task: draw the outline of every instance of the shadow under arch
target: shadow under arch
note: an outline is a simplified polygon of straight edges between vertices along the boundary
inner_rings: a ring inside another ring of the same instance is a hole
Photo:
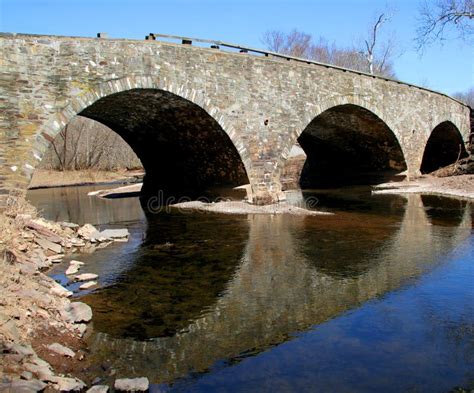
[[[193,198],[200,196],[211,186],[234,186],[249,183],[248,177],[250,162],[246,149],[238,136],[218,109],[211,106],[209,101],[202,93],[181,87],[167,86],[164,82],[147,77],[134,77],[108,82],[98,86],[96,90],[73,97],[67,107],[45,124],[37,135],[33,152],[36,159],[40,159],[45,150],[60,131],[74,116],[79,115],[95,120],[109,127],[122,137],[132,148],[144,165],[146,173],[142,196],[150,196],[162,191],[165,199],[169,196],[180,197],[184,195]]]
[[[322,112],[311,121],[299,136],[297,140],[305,154],[300,156],[300,167],[299,184],[301,188],[311,188],[339,186],[353,184],[373,184],[393,177],[407,169],[404,154],[396,135],[382,119],[370,110],[362,106],[349,103],[331,107]]]
[[[422,174],[430,173],[440,168],[451,164],[455,162],[459,159],[467,157],[467,152],[465,148],[462,136],[457,126],[450,121],[444,121],[436,126],[432,131],[426,144],[420,169]]]

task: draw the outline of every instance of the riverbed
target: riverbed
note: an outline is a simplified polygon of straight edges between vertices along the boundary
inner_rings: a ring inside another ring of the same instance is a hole
[[[206,212],[166,210],[154,215],[144,215],[137,198],[106,200],[87,196],[88,192],[100,187],[71,187],[30,191],[29,198],[48,219],[93,224],[100,228],[127,227],[131,233],[129,242],[116,244],[87,255],[72,255],[49,273],[93,308],[93,332],[87,338],[91,352],[80,375],[85,380],[100,377],[107,383],[118,377],[148,376],[154,391],[171,392],[336,392],[389,392],[412,391],[447,392],[457,387],[474,388],[474,237],[472,233],[472,206],[468,202],[425,195],[371,195],[370,189],[360,188],[306,192],[303,196],[313,209],[334,214],[326,215],[229,215]],[[80,292],[74,283],[69,284],[63,273],[69,259],[79,259],[85,262],[89,272],[99,274],[99,288]]]

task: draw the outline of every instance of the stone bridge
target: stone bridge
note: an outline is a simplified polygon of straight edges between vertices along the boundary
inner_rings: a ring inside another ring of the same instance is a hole
[[[134,149],[146,169],[144,194],[151,195],[163,190],[170,194],[195,196],[212,186],[249,184],[249,200],[262,204],[281,199],[285,188],[321,186],[333,182],[360,181],[367,182],[375,176],[400,173],[413,177],[452,162],[464,154],[470,128],[468,107],[445,95],[400,82],[300,59],[279,57],[269,53],[261,55],[203,47],[150,40],[134,40],[1,34],[0,74],[0,193],[4,195],[15,189],[27,189],[31,176],[49,145],[70,120],[78,115],[98,121],[113,129]]]

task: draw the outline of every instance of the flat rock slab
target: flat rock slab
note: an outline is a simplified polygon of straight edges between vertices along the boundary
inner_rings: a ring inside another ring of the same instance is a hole
[[[110,239],[120,238],[124,238],[129,236],[129,233],[128,229],[107,229],[101,232],[100,232],[98,236],[96,237]]]
[[[63,315],[68,321],[76,323],[85,322],[89,322],[92,318],[92,311],[91,307],[84,303],[80,302],[74,302],[64,309]]]
[[[86,393],[106,393],[109,391],[109,387],[106,385],[96,385],[87,390]]]
[[[62,246],[46,239],[41,237],[37,237],[36,239],[35,237],[35,242],[42,248],[46,250],[47,249],[51,250],[52,251],[57,254],[60,254],[62,251]]]
[[[97,281],[89,281],[85,283],[81,285],[80,285],[79,289],[84,290],[90,289],[98,284]]]
[[[146,392],[149,387],[149,380],[145,376],[140,378],[132,378],[116,379],[114,386],[115,390],[119,391],[128,392]]]
[[[84,273],[74,276],[74,277],[76,281],[89,281],[98,278],[98,275],[93,273]]]
[[[54,343],[47,346],[47,348],[51,351],[56,353],[57,354],[68,357],[74,357],[75,355],[74,351],[58,343]]]
[[[74,265],[70,265],[65,272],[66,275],[69,275],[76,274],[80,269],[79,265],[72,264]]]

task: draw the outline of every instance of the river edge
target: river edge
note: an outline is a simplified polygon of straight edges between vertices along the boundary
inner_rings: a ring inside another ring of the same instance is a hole
[[[474,175],[465,174],[456,176],[438,177],[430,175],[425,175],[410,181],[406,180],[399,182],[392,182],[379,184],[373,187],[372,194],[378,195],[383,194],[396,194],[400,195],[409,194],[422,194],[460,199],[470,201],[474,201]]]
[[[96,249],[106,247],[114,241],[124,241],[123,233],[118,237],[106,237],[107,231],[99,232],[89,224],[82,226],[65,222],[58,223],[39,218],[35,209],[21,197],[15,198],[10,197],[8,207],[0,213],[0,285],[2,289],[0,304],[0,391],[14,392],[19,391],[84,391],[88,384],[76,377],[84,374],[87,368],[87,345],[84,339],[91,331],[89,324],[92,318],[92,310],[87,304],[71,300],[72,293],[48,276],[49,268],[73,253],[92,252]],[[71,266],[76,266],[76,272],[70,273],[70,279],[82,281],[85,275],[72,276],[84,267],[80,261],[71,261]]]
[[[44,389],[57,389],[61,382],[63,391],[76,389],[84,383],[73,376],[84,370],[86,363],[87,347],[83,339],[85,320],[73,321],[63,312],[71,306],[68,291],[47,276],[48,269],[55,261],[53,255],[37,256],[33,251],[38,249],[35,232],[40,233],[39,237],[54,240],[55,235],[60,237],[55,241],[63,247],[74,238],[81,238],[78,234],[79,227],[69,223],[57,223],[39,218],[27,208],[21,207],[14,212],[2,213],[2,223],[6,220],[10,221],[12,231],[1,269],[3,274],[0,282],[4,294],[0,311],[0,337],[1,341],[0,388],[14,389],[12,381]],[[474,182],[474,175],[458,176],[455,184],[460,188],[454,191],[467,193],[469,200],[474,199],[469,189]],[[75,356],[52,354],[45,346],[60,343],[73,351]],[[96,248],[99,243],[86,240],[84,247]],[[10,305],[10,314],[4,313],[4,307]],[[407,187],[407,182],[401,182],[398,186]],[[72,247],[70,253],[80,251]],[[420,192],[419,188],[414,188],[412,192]],[[243,211],[233,214],[249,214]],[[194,209],[192,202],[187,208]],[[273,209],[266,213],[276,214]],[[387,183],[390,187],[398,183]],[[399,193],[406,193],[405,187]],[[447,183],[452,187],[452,179]],[[4,243],[0,237],[0,246]],[[18,336],[14,338],[16,329]],[[8,304],[9,299],[15,300]],[[11,335],[6,341],[7,334]]]

